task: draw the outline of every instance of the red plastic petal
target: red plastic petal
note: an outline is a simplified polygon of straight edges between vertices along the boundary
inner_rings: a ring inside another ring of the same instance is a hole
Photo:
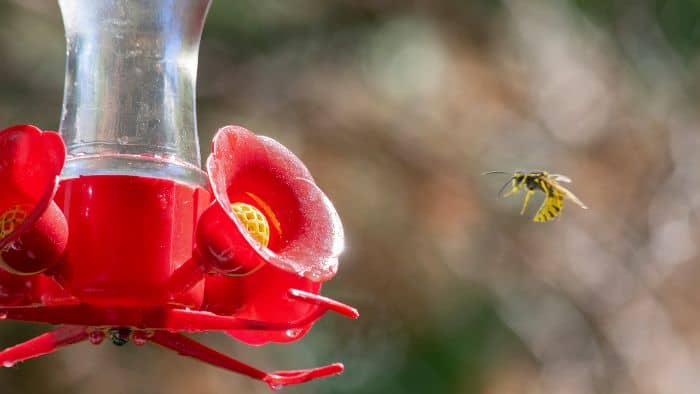
[[[317,310],[316,306],[306,302],[302,302],[287,295],[292,287],[316,294],[320,291],[321,284],[310,280],[304,277],[282,270],[270,264],[250,275],[238,277],[229,277],[221,275],[211,276],[206,279],[204,308],[213,312],[221,314],[233,314],[237,318],[273,322],[289,322],[305,318]],[[299,339],[307,333],[314,321],[304,326],[289,330],[269,331],[232,330],[226,332],[239,340],[252,345],[260,345],[270,342],[291,342]]]
[[[310,173],[301,161],[285,147],[270,138],[257,136],[242,127],[228,126],[219,130],[214,139],[212,153],[207,162],[211,185],[216,200],[200,219],[197,230],[198,252],[207,268],[226,275],[209,275],[206,280],[204,308],[215,313],[232,315],[244,319],[275,322],[291,322],[313,315],[317,308],[313,305],[288,296],[289,289],[294,288],[315,294],[319,293],[322,283],[335,275],[344,240],[342,226],[333,205],[315,183]],[[257,207],[267,218],[270,225],[270,243],[266,248],[252,238],[231,208],[232,202],[243,202]],[[307,332],[312,323],[298,329],[260,332],[243,330],[228,331],[231,336],[250,344],[263,344],[271,341],[286,342],[297,340]]]
[[[229,258],[235,260],[238,265],[252,269],[266,262],[285,270],[320,282],[330,279],[337,271],[338,257],[343,248],[344,239],[342,226],[333,205],[321,190],[316,186],[312,177],[302,162],[286,148],[270,138],[257,136],[243,127],[228,126],[219,130],[214,139],[212,153],[206,162],[211,184],[219,209],[225,213],[225,220],[218,216],[202,217],[202,230],[198,240],[205,256],[216,261]],[[250,202],[254,205],[264,204],[261,211],[272,216],[272,233],[269,247],[262,246],[253,239],[230,207],[231,202]],[[216,226],[207,227],[207,222],[214,222]],[[225,226],[224,221],[234,226]]]
[[[65,161],[65,147],[61,138],[57,133],[48,131],[44,132],[32,125],[16,125],[0,131],[0,180],[3,186],[3,195],[7,191],[23,197],[27,200],[37,202],[44,193],[48,183],[52,183],[61,172]],[[6,196],[0,196],[2,202]]]
[[[0,195],[0,267],[17,274],[28,274],[40,272],[56,262],[65,248],[67,240],[67,225],[64,217],[56,205],[52,202],[65,159],[65,147],[60,136],[53,132],[43,132],[34,126],[20,125],[0,131],[0,187],[3,191]]]

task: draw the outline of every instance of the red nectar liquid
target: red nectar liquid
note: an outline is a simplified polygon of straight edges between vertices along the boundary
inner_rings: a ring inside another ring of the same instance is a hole
[[[72,294],[89,304],[117,307],[145,307],[162,305],[166,302],[196,308],[202,303],[203,283],[199,284],[174,300],[169,300],[165,285],[175,269],[191,258],[194,245],[194,233],[197,220],[210,201],[210,193],[205,189],[165,179],[122,175],[91,175],[61,181],[55,200],[68,220],[69,236],[67,251],[55,274],[58,281]]]

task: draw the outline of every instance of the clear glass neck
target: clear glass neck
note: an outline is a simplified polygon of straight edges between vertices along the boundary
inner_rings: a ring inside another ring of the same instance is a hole
[[[175,179],[188,183],[207,182],[200,168],[200,155],[196,123],[195,95],[199,44],[204,23],[211,0],[59,0],[66,33],[67,49],[66,74],[62,117],[59,131],[67,145],[69,158],[62,177],[70,178],[82,175],[115,174],[150,176]]]

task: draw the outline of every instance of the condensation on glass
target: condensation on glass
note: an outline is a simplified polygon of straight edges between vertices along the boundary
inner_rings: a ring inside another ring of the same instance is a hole
[[[200,168],[200,156],[196,124],[195,91],[199,44],[204,23],[211,0],[59,0],[66,33],[67,49],[66,76],[60,132],[67,146],[69,157],[62,175],[64,179],[85,175],[99,175],[110,174],[147,176],[172,179],[191,184],[206,184],[206,177]]]

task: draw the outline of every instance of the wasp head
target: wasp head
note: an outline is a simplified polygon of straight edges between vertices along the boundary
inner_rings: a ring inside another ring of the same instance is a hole
[[[517,183],[521,183],[523,181],[526,176],[526,175],[524,172],[516,171],[513,176],[512,179],[513,180]]]

